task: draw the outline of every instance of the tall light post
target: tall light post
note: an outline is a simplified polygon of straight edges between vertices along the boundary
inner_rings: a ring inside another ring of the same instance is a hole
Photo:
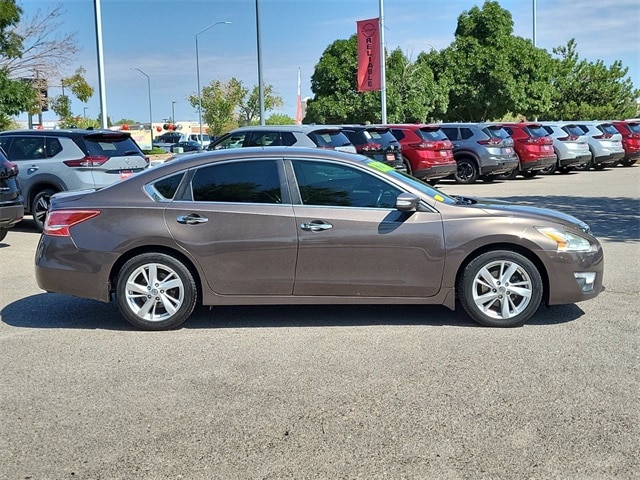
[[[171,119],[173,124],[175,125],[176,124],[175,117],[175,107],[176,101],[172,101],[172,115]]]
[[[135,70],[136,70],[146,77],[147,78],[148,88],[148,99],[149,107],[150,129],[150,138],[151,144],[150,149],[153,149],[153,136],[152,113],[151,92],[150,81],[150,77],[144,72],[140,69],[136,67],[131,68]]]
[[[197,77],[198,99],[198,108],[200,135],[199,139],[200,141],[200,145],[203,146],[203,131],[202,116],[201,97],[200,76],[199,61],[199,57],[198,36],[213,27],[220,24],[229,24],[232,22],[224,21],[219,21],[221,22],[216,22],[208,26],[202,30],[196,33],[195,37],[196,57]]]

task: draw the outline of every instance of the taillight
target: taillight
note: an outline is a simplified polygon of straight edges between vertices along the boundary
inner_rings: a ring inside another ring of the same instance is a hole
[[[44,234],[54,236],[70,237],[70,228],[73,226],[90,219],[100,214],[100,210],[62,210],[58,211],[52,211],[47,215],[43,231]]]
[[[495,138],[491,137],[493,138],[483,140],[479,140],[476,142],[482,145],[499,145],[502,143],[502,139],[500,138]]]
[[[413,148],[420,149],[427,149],[431,150],[436,148],[436,144],[435,142],[431,142],[425,141],[426,142],[414,143],[408,144],[408,146]]]
[[[574,141],[578,140],[579,137],[577,135],[573,135],[569,134],[568,136],[564,137],[559,137],[558,140],[563,141]]]
[[[630,133],[628,136],[629,139],[640,139],[640,133]]]
[[[376,151],[381,149],[381,144],[377,143],[366,143],[368,144],[361,145],[357,145],[356,148],[359,151]]]
[[[602,135],[594,136],[592,137],[595,139],[599,139],[597,140],[604,139],[608,139],[612,138],[612,135],[608,133],[603,133]]]
[[[94,167],[101,166],[109,160],[109,157],[105,156],[86,156],[82,158],[74,160],[69,160],[62,162],[66,165],[70,167]]]

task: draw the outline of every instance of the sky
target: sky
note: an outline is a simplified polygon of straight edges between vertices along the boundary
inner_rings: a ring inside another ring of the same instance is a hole
[[[198,121],[197,111],[188,102],[188,96],[197,94],[196,34],[217,22],[232,22],[214,26],[198,35],[198,56],[201,88],[214,80],[226,81],[235,76],[249,89],[258,84],[256,13],[256,0],[100,0],[106,105],[108,115],[114,122],[124,118],[142,122],[149,121],[149,90],[154,122],[161,122],[175,114],[176,121]],[[380,0],[259,0],[263,85],[271,84],[284,102],[283,108],[265,114],[282,113],[295,118],[298,68],[301,74],[301,97],[312,97],[310,78],[324,50],[336,40],[349,38],[356,30],[356,21],[380,16]],[[549,51],[575,38],[579,58],[591,61],[602,60],[608,67],[616,60],[621,60],[636,88],[640,88],[640,0],[499,0],[500,5],[512,14],[515,35],[526,38],[533,37],[533,7],[536,3],[536,45]],[[415,60],[420,52],[446,48],[453,40],[459,14],[485,2],[472,0],[383,0],[386,47],[389,51],[399,47],[411,59]],[[73,74],[78,67],[86,68],[86,81],[95,88],[94,96],[85,104],[76,99],[72,103],[73,114],[96,118],[100,112],[100,105],[94,0],[17,0],[25,19],[62,4],[59,33],[76,33],[81,52],[69,60],[63,76]],[[54,112],[45,112],[44,121],[55,120]],[[59,95],[61,91],[52,85],[49,96]]]

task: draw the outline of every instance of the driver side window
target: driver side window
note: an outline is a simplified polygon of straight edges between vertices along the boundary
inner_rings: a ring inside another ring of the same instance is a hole
[[[327,162],[298,160],[293,162],[293,167],[296,177],[303,205],[326,206],[336,206],[366,208],[394,208],[397,196],[402,192],[400,190],[373,175],[350,166]]]

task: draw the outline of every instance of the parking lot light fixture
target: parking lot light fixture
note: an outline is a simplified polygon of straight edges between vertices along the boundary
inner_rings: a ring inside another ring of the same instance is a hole
[[[202,138],[203,132],[202,116],[201,95],[200,76],[199,59],[199,55],[198,36],[213,27],[220,24],[232,24],[228,21],[220,21],[212,24],[195,34],[196,60],[197,77],[198,99],[198,107],[199,125],[200,145],[203,146],[203,142]]]
[[[147,78],[148,88],[148,100],[149,108],[150,130],[150,140],[151,144],[150,149],[153,149],[153,135],[152,112],[151,92],[150,81],[150,77],[143,71],[139,68],[135,67],[132,67],[133,70],[137,70],[139,72]]]

